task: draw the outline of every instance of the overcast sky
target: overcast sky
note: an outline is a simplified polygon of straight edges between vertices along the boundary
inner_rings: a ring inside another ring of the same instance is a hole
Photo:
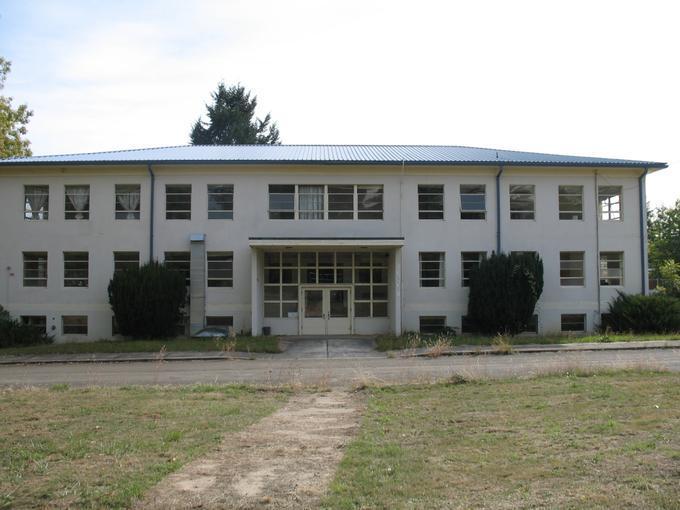
[[[14,62],[5,92],[35,111],[28,130],[34,154],[68,153],[187,144],[192,123],[199,117],[218,81],[241,83],[258,95],[260,117],[269,112],[279,125],[283,143],[352,143],[464,145],[568,154],[666,161],[671,165],[648,180],[648,198],[653,205],[670,204],[680,196],[680,31],[677,27],[679,16],[673,1],[439,1],[248,1],[118,0],[114,1],[0,0],[0,54]]]

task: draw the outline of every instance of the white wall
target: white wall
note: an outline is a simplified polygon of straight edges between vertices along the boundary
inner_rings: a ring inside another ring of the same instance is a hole
[[[402,175],[401,167],[373,166],[167,166],[155,166],[156,188],[154,256],[162,261],[164,251],[189,251],[189,233],[206,233],[206,251],[234,251],[234,288],[208,288],[206,294],[206,315],[233,315],[236,330],[251,330],[251,254],[248,237],[405,237],[402,253],[402,329],[417,330],[419,315],[445,315],[449,326],[460,327],[460,318],[467,310],[467,290],[461,286],[460,251],[486,251],[490,254],[496,248],[495,167],[406,167]],[[89,315],[89,339],[111,337],[111,314],[105,289],[113,271],[113,251],[139,251],[141,260],[148,259],[149,205],[149,179],[146,167],[138,166],[0,168],[0,303],[16,315],[48,315],[48,325],[59,340],[85,339],[80,335],[69,339],[61,335],[61,315]],[[545,267],[545,289],[539,304],[539,325],[541,332],[559,331],[561,313],[587,313],[589,330],[596,326],[597,298],[597,255],[595,247],[596,200],[593,168],[506,168],[501,183],[502,250],[537,250],[543,258]],[[268,220],[267,184],[287,184],[384,184],[384,220]],[[638,177],[642,169],[618,170],[600,169],[600,184],[623,185],[623,222],[600,222],[600,250],[625,252],[625,292],[641,292],[639,229]],[[444,288],[419,288],[418,254],[421,250],[446,252],[446,280]],[[417,220],[417,184],[444,184],[445,188],[445,220]],[[459,187],[461,183],[486,184],[487,220],[459,220]],[[63,251],[90,251],[90,288],[63,288]],[[508,184],[536,184],[536,220],[509,220]],[[586,251],[586,286],[579,288],[562,288],[559,284],[559,251]],[[170,183],[192,184],[192,220],[165,220],[165,185]],[[50,217],[48,221],[23,220],[23,186],[27,184],[50,184]],[[583,184],[585,208],[583,221],[558,221],[557,190],[559,184]],[[22,284],[22,251],[49,251],[48,288],[24,288]],[[114,185],[141,183],[141,220],[114,220]],[[234,220],[207,220],[207,184],[234,184]],[[64,221],[64,188],[66,184],[90,184],[91,208],[89,221]],[[603,311],[617,289],[603,287],[601,295]],[[294,333],[292,326],[281,333]],[[276,325],[270,320],[263,325]]]

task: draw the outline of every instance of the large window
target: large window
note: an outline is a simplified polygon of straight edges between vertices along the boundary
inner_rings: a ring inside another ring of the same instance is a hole
[[[561,332],[584,332],[586,328],[586,314],[561,314]]]
[[[445,254],[442,252],[420,252],[419,256],[420,266],[420,287],[444,287],[445,285],[444,269],[445,265]]]
[[[185,281],[187,288],[190,284],[190,252],[186,251],[164,252],[164,260],[165,264],[169,269],[180,272],[185,278]]]
[[[191,219],[191,193],[192,189],[191,185],[178,184],[172,185],[168,184],[166,187],[166,219],[176,219],[187,220]]]
[[[233,287],[233,252],[207,252],[207,287]]]
[[[620,221],[622,218],[622,186],[599,186],[598,191],[598,200],[601,220],[605,221]]]
[[[535,185],[510,185],[510,218],[518,220],[531,220],[535,219]]]
[[[114,273],[130,269],[138,268],[140,261],[139,252],[135,251],[117,251],[113,252],[114,258]]]
[[[120,220],[129,220],[140,219],[140,204],[141,188],[139,184],[117,184],[115,187],[115,219]]]
[[[265,252],[264,257],[264,317],[296,317],[298,310],[298,285],[301,280],[299,276],[300,270],[300,254],[287,252]],[[316,276],[312,283],[316,283]],[[309,254],[305,258],[310,259]]]
[[[49,216],[49,185],[26,185],[24,188],[25,194],[24,203],[25,207],[24,214],[24,218],[30,220],[47,220]]]
[[[560,253],[560,286],[585,286],[584,267],[584,252],[572,251],[564,251]]]
[[[604,286],[619,286],[623,285],[624,279],[624,257],[623,252],[600,252],[600,284]]]
[[[328,219],[334,220],[343,219],[383,219],[383,185],[282,185],[269,185],[269,219],[299,219],[303,220]]]
[[[89,219],[90,199],[90,185],[67,185],[65,188],[64,207],[66,220],[85,220]]]
[[[47,287],[48,269],[48,256],[47,252],[23,252],[23,287]]]
[[[88,335],[88,316],[62,316],[62,334],[69,334]]]
[[[558,187],[558,196],[559,218],[561,220],[583,220],[583,186],[562,185]]]
[[[418,185],[418,207],[419,205],[418,215],[419,219],[444,219],[444,185]]]
[[[473,184],[460,184],[460,219],[485,219],[486,217],[485,185],[481,184],[477,185]]]
[[[470,287],[470,277],[475,268],[477,268],[486,257],[486,252],[462,252],[461,257],[462,287]]]
[[[88,287],[89,273],[89,260],[88,252],[63,252],[64,264],[64,287]]]
[[[228,185],[210,184],[207,186],[208,198],[208,219],[233,219],[233,185]]]

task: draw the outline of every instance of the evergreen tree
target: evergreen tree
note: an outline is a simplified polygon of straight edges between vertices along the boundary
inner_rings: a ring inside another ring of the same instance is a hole
[[[199,118],[193,126],[190,136],[192,145],[226,145],[249,144],[280,144],[278,126],[272,122],[269,112],[262,121],[254,116],[257,103],[257,97],[253,96],[240,85],[226,87],[222,81],[212,94],[213,104],[206,105],[207,111],[207,123]]]
[[[30,142],[24,138],[27,132],[26,125],[33,113],[26,105],[20,105],[15,108],[12,105],[12,98],[0,94],[0,159],[6,158],[30,156],[32,154],[30,148]],[[11,63],[0,56],[0,92],[4,88],[4,84],[11,68]]]

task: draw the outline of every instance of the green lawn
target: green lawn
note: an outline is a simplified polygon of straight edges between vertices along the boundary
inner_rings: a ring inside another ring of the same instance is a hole
[[[259,353],[275,353],[280,352],[277,337],[269,336],[261,336],[259,337],[237,337],[233,340],[225,339],[174,338],[155,340],[105,340],[93,342],[79,342],[5,348],[0,349],[0,355],[43,354],[107,353],[146,352],[159,352],[164,346],[166,351],[212,351],[229,350]]]
[[[680,333],[664,334],[629,334],[609,333],[607,334],[581,335],[548,335],[506,336],[502,338],[513,345],[542,344],[587,343],[593,342],[600,343],[662,340],[680,340]],[[487,336],[464,335],[458,336],[442,336],[438,335],[424,336],[414,333],[408,333],[399,336],[391,335],[382,335],[376,338],[376,348],[380,351],[398,350],[422,347],[428,347],[438,343],[459,346],[463,345],[478,346],[487,346],[492,345],[497,337]]]
[[[240,430],[271,413],[287,400],[286,392],[260,391],[243,387],[198,385],[179,388],[135,387],[73,389],[60,385],[49,389],[0,390],[0,446],[0,508],[124,508],[163,477],[194,458],[214,448],[226,433]]]
[[[358,437],[349,445],[323,507],[337,509],[518,508],[680,508],[680,374],[645,372],[619,372],[594,375],[568,375],[486,382],[455,382],[430,386],[369,389],[368,407]]]

